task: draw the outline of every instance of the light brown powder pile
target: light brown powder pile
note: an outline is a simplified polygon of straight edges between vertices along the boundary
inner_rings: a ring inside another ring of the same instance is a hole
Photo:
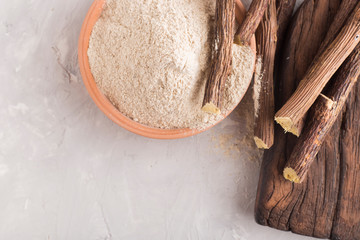
[[[146,0],[142,1],[124,0],[107,0],[103,13],[95,25],[90,39],[88,53],[89,61],[92,73],[99,88],[118,110],[133,120],[148,126],[167,129],[184,128],[203,129],[217,122],[223,117],[205,113],[201,110],[203,97],[210,64],[212,35],[211,31],[213,23],[215,8],[213,0]],[[222,111],[226,113],[234,108],[244,94],[251,80],[255,57],[250,48],[233,45],[233,55],[232,72],[226,83]]]

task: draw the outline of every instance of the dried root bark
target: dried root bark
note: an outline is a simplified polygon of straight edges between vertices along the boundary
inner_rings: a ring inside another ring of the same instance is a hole
[[[305,115],[332,76],[354,49],[360,40],[360,3],[358,3],[349,19],[336,38],[313,63],[300,83],[294,94],[291,97],[279,111],[275,114],[275,120],[287,131],[292,130],[296,125]]]
[[[289,34],[283,47],[283,53],[278,65],[280,66],[278,71],[279,81],[277,84],[284,88],[283,94],[285,100],[288,100],[293,92],[294,92],[300,81],[305,75],[306,72],[314,58],[325,36],[330,23],[329,22],[332,7],[335,1],[323,0],[318,1],[310,0],[305,2],[296,13],[291,24],[290,24],[288,32]],[[298,136],[301,131],[303,123],[300,123],[288,131]],[[277,105],[282,105],[279,100]]]
[[[360,47],[357,47],[333,79],[334,83],[329,90],[329,92],[326,96],[321,94],[311,109],[309,120],[294,149],[288,161],[285,166],[283,174],[285,178],[296,183],[301,183],[304,179],[321,146],[336,120],[341,112],[346,100],[352,89],[360,74]]]
[[[258,148],[268,149],[273,145],[274,139],[274,87],[273,89],[274,65],[276,48],[277,38],[277,28],[276,5],[275,0],[270,0],[270,4],[268,8],[265,12],[263,20],[262,20],[256,33],[258,53],[262,59],[262,73],[260,94],[258,114],[255,120],[254,137],[255,142]]]
[[[254,35],[256,30],[257,29],[259,24],[262,19],[265,12],[269,4],[270,0],[252,0],[251,4],[244,20],[240,26],[239,30],[239,34],[235,37],[235,43],[241,45],[249,45],[252,35]]]
[[[206,112],[217,114],[221,114],[221,107],[222,99],[225,83],[230,71],[232,56],[233,32],[235,16],[235,3],[231,0],[217,0],[216,5],[216,10],[215,21],[216,25],[215,32],[215,49],[210,72],[205,91],[202,110]]]
[[[358,0],[344,0],[346,1],[342,1],[336,14],[334,20],[331,24],[324,39],[318,52],[319,52],[320,55],[325,49],[335,38],[336,37],[353,10],[358,2]]]

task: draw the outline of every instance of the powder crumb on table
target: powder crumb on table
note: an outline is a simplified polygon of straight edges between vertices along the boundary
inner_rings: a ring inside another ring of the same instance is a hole
[[[90,39],[88,53],[89,61],[92,73],[99,88],[117,109],[130,118],[148,126],[166,129],[189,128],[200,130],[212,125],[224,117],[221,115],[214,115],[201,111],[206,81],[208,76],[211,56],[212,30],[215,10],[215,1],[210,0],[188,1],[172,0],[164,1],[157,1],[107,0],[102,14],[93,29]],[[252,76],[255,56],[250,48],[233,45],[233,53],[232,72],[225,84],[222,112],[226,114],[234,108],[246,91]]]
[[[262,156],[264,151],[257,148],[253,140],[254,136],[253,127],[254,129],[254,103],[252,95],[252,91],[248,91],[241,102],[233,112],[229,116],[229,117],[220,124],[218,130],[214,130],[209,132],[211,134],[209,151],[215,154],[219,154],[221,159],[242,159],[250,163],[260,166]]]
[[[234,134],[227,134],[223,133],[218,136],[213,136],[212,139],[213,142],[216,142],[215,148],[222,150],[225,156],[229,157],[235,154],[236,154],[240,153],[241,147],[241,143],[240,139],[236,138],[236,135]]]

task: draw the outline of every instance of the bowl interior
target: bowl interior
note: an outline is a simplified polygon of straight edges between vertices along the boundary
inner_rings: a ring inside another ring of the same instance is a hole
[[[96,83],[90,69],[87,53],[91,33],[94,26],[100,16],[106,0],[95,0],[91,6],[84,21],[81,31],[78,48],[79,66],[84,83],[91,97],[98,107],[114,122],[124,128],[134,133],[147,137],[159,139],[173,139],[182,138],[195,135],[204,131],[214,126],[222,120],[209,127],[202,130],[192,129],[187,128],[183,129],[162,129],[150,127],[144,125],[134,121],[124,115],[115,108],[112,104],[102,93],[97,87]],[[238,4],[238,9],[241,15],[245,16],[246,11],[242,4]],[[255,55],[256,51],[255,37],[253,37],[251,41],[251,47]],[[226,116],[231,113],[231,111],[226,115]]]

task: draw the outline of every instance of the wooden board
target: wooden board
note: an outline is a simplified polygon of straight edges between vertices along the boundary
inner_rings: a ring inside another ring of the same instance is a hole
[[[321,149],[305,180],[302,184],[295,184],[285,180],[281,174],[286,160],[289,156],[297,138],[289,134],[285,134],[278,125],[275,130],[275,143],[273,147],[264,153],[259,182],[255,210],[256,221],[260,224],[283,230],[313,237],[350,240],[360,239],[360,89],[360,83],[358,82],[350,96],[343,111]],[[334,16],[336,7],[341,2],[337,0],[307,0],[298,10],[290,27],[288,35],[285,53],[282,58],[281,73],[276,84],[276,108],[280,107],[293,91],[299,79],[313,59],[330,23]],[[310,39],[312,44],[306,44]],[[295,76],[293,79],[288,76]],[[312,24],[308,24],[310,19]]]

